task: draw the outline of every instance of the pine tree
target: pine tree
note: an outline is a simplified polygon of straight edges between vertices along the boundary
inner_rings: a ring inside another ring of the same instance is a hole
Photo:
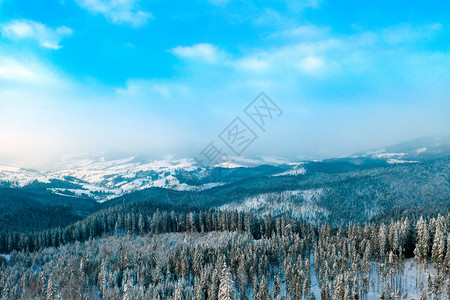
[[[450,280],[447,280],[446,289],[447,299],[450,299]]]
[[[355,275],[353,280],[352,293],[352,299],[354,300],[358,300],[359,298],[359,284],[358,277],[359,276]]]
[[[428,273],[427,278],[427,284],[428,294],[431,295],[432,293],[433,287],[433,283],[430,273]]]
[[[136,297],[135,288],[132,283],[130,278],[126,282],[124,287],[123,300],[134,300]]]
[[[417,223],[416,227],[417,235],[417,240],[416,247],[414,251],[414,254],[418,261],[423,263],[427,260],[428,256],[429,246],[429,234],[426,222],[424,221],[422,217],[421,217]]]
[[[104,261],[102,260],[100,264],[99,282],[99,286],[101,294],[104,296],[106,292],[107,286],[107,266],[106,266]]]
[[[331,300],[331,298],[329,286],[327,281],[321,288],[321,292],[320,297],[321,300]]]
[[[138,223],[139,232],[142,236],[145,232],[146,228],[145,219],[144,221],[144,217],[141,213],[139,216]]]
[[[218,300],[231,300],[235,299],[234,283],[229,269],[225,263],[224,263],[221,274],[220,283],[219,287]]]
[[[208,298],[212,300],[217,300],[218,298],[218,289],[220,282],[218,271],[215,268],[212,273],[211,279],[211,283],[209,287]]]
[[[1,300],[8,300],[12,298],[10,294],[11,293],[11,289],[10,286],[6,280],[5,281],[1,290]]]
[[[244,255],[241,255],[239,266],[237,271],[240,285],[241,294],[241,298],[244,297],[245,297],[247,285],[248,285],[248,274],[245,267],[245,259]]]
[[[269,284],[265,276],[263,276],[261,282],[259,290],[258,297],[260,299],[268,299],[269,297]]]
[[[45,272],[40,272],[39,277],[39,291],[42,296],[45,297],[46,295],[47,282],[46,277],[44,273]]]
[[[387,249],[387,229],[385,224],[383,224],[380,226],[378,238],[379,252],[379,257],[383,259],[385,256]]]
[[[276,297],[279,296],[281,292],[281,289],[279,276],[275,276],[274,281],[274,293],[273,291],[274,295],[273,294],[274,298],[278,298]]]
[[[435,265],[439,269],[442,267],[443,261],[442,257],[445,255],[441,252],[445,252],[444,236],[443,229],[443,225],[440,217],[436,222],[436,226],[433,243],[432,248],[432,260]],[[441,243],[442,244],[444,244],[442,249]]]
[[[203,292],[199,277],[198,275],[195,279],[194,285],[195,297],[196,300],[203,300]]]
[[[55,283],[53,278],[50,278],[48,281],[46,295],[46,299],[49,300],[55,300],[56,298],[56,288]]]
[[[196,276],[200,276],[201,269],[203,265],[203,256],[202,251],[199,245],[197,245],[197,246],[194,253],[193,270]]]
[[[351,300],[351,293],[350,288],[348,284],[346,284],[344,291],[344,298],[342,299],[347,300]]]
[[[253,278],[253,284],[252,282],[253,289],[253,293],[254,299],[258,299],[259,293],[259,288],[258,279],[255,275]]]
[[[307,296],[310,294],[311,290],[311,282],[310,265],[309,260],[306,260],[305,263],[305,272],[304,277],[305,275],[304,282],[304,295]]]
[[[447,237],[447,242],[446,253],[444,261],[444,269],[448,277],[450,274],[450,233]]]
[[[427,300],[427,298],[425,290],[422,290],[419,300]]]
[[[444,269],[445,267],[445,262],[446,250],[444,238],[440,239],[438,247],[437,262],[440,270]]]
[[[182,291],[181,284],[180,280],[177,285],[177,287],[175,291],[174,299],[177,300],[183,300]]]
[[[333,297],[333,299],[343,299],[344,295],[344,288],[343,275],[341,274],[339,274],[335,282],[334,292]]]

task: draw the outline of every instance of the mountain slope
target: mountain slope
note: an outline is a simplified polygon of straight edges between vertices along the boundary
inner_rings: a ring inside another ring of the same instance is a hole
[[[444,214],[449,211],[450,196],[450,159],[446,154],[446,139],[432,139],[399,144],[385,150],[337,159],[267,165],[263,161],[249,160],[250,165],[236,164],[230,164],[199,169],[193,160],[183,159],[143,160],[135,157],[109,161],[100,156],[66,160],[55,169],[43,171],[23,169],[6,166],[0,167],[0,215],[13,214],[21,211],[51,213],[62,209],[72,216],[78,218],[103,208],[135,202],[144,201],[175,206],[202,208],[229,209],[254,212],[258,214],[287,214],[315,223],[327,222],[338,224],[417,215],[417,211],[424,215]]]
[[[236,210],[261,214],[288,214],[314,223],[329,222],[335,224],[344,224],[348,222],[364,222],[381,218],[399,218],[406,215],[414,219],[415,209],[425,215],[445,214],[450,211],[450,159],[432,161],[410,164],[360,165],[352,165],[347,162],[315,162],[303,164],[304,174],[273,176],[268,175],[244,179],[201,191],[177,191],[159,188],[153,188],[128,194],[104,203],[103,205],[116,205],[141,201],[149,201],[157,203],[204,208],[217,208],[223,210]]]

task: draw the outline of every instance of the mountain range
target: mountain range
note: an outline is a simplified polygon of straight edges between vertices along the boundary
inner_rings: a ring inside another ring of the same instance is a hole
[[[43,170],[26,169],[0,164],[0,210],[11,219],[32,212],[38,217],[62,210],[73,218],[81,218],[105,207],[131,202],[144,201],[194,207],[251,211],[260,214],[275,214],[288,213],[313,223],[330,222],[334,223],[359,222],[395,216],[413,215],[412,210],[432,213],[448,211],[450,192],[450,139],[444,136],[414,140],[382,149],[345,157],[316,161],[292,161],[269,158],[248,159],[236,158],[229,162],[205,168],[197,166],[193,159],[177,159],[170,157],[158,160],[146,160],[138,157],[110,160],[99,154],[67,158],[51,169]]]

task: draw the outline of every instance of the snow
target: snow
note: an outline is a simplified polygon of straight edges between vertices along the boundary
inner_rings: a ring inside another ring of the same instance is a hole
[[[11,256],[12,255],[6,254],[0,254],[1,257],[5,258],[8,263],[10,262]]]
[[[11,183],[13,187],[23,187],[29,184],[34,181],[39,180],[44,181],[45,177],[33,170],[28,170],[10,166],[4,165],[0,167],[0,182],[7,182]]]
[[[268,164],[280,165],[289,163],[290,162],[283,158],[273,157],[262,156],[261,159],[265,162],[270,163]]]
[[[155,187],[168,188],[181,191],[201,191],[226,184],[219,182],[204,184],[199,186],[182,183],[176,177],[184,173],[188,176],[193,175],[197,179],[210,175],[205,168],[199,168],[194,159],[176,159],[172,156],[167,156],[162,159],[150,160],[142,160],[134,156],[126,158],[111,160],[107,160],[101,152],[91,155],[66,157],[53,168],[40,170],[25,169],[7,165],[0,165],[0,182],[12,187],[21,188],[36,182],[44,184],[51,184],[52,180],[56,180],[68,185],[55,188],[48,185],[48,191],[60,195],[70,197],[79,196],[94,199],[101,202],[132,192]],[[237,157],[229,161],[218,165],[215,167],[232,168],[247,167],[253,165],[259,165],[268,161],[275,163],[285,163],[280,159],[265,157],[259,160]],[[274,176],[297,175],[303,174],[307,171],[300,165],[304,163],[291,163],[288,170]]]
[[[426,291],[427,287],[427,279],[428,273],[434,279],[436,272],[431,263],[423,271],[423,266],[418,265],[414,258],[405,260],[405,268],[402,274],[399,275],[401,279],[402,285],[402,297],[406,292],[408,296],[407,299],[419,299],[421,292],[419,288],[419,283],[422,282]],[[371,275],[370,273],[371,282],[368,294],[366,299],[379,299],[384,287],[383,283],[378,282],[377,269],[377,263],[372,261],[371,266]],[[374,287],[372,284],[373,281]]]
[[[410,161],[397,159],[391,158],[386,161],[390,164],[393,164],[408,163],[418,163],[418,161]]]
[[[398,157],[402,157],[406,155],[407,154],[402,152],[400,153],[383,153],[373,154],[372,157],[375,158],[389,158]]]
[[[244,168],[249,167],[242,164],[239,164],[232,161],[228,161],[218,164],[214,165],[214,167],[227,168]]]
[[[427,287],[427,278],[429,273],[433,281],[436,272],[431,263],[423,271],[423,267],[418,265],[416,261],[412,259],[406,259],[404,264],[405,266],[403,273],[399,274],[402,284],[402,299],[406,292],[407,294],[407,299],[419,299],[421,292],[419,286],[420,282],[422,282],[426,291]],[[384,288],[384,282],[381,282],[377,273],[378,262],[371,262],[370,279],[369,289],[365,299],[372,300],[380,299],[381,294]],[[314,257],[311,253],[309,260],[311,264],[311,290],[316,299],[320,299],[320,290],[318,279],[315,272],[314,263]],[[281,286],[282,291],[286,291],[286,284],[283,282]],[[271,281],[271,293],[273,286],[273,281]]]
[[[227,183],[221,182],[217,182],[213,183],[209,183],[197,186],[191,186],[184,183],[182,184],[180,184],[174,187],[174,190],[181,191],[201,191],[209,189],[216,187],[225,185]]]
[[[287,160],[275,157],[266,157],[254,158],[254,159],[237,156],[230,156],[229,158],[232,163],[239,166],[240,167],[248,167],[262,165],[262,164],[277,165],[287,164],[288,162]]]
[[[50,184],[52,180],[58,180],[70,184],[70,188],[57,187],[59,188],[47,187],[48,191],[62,196],[73,197],[80,196],[94,199],[101,202],[132,192],[154,187],[169,188],[182,191],[201,191],[226,184],[221,182],[211,183],[198,186],[192,186],[185,183],[180,183],[176,176],[182,173],[196,172],[196,176],[200,178],[209,174],[202,169],[200,170],[193,159],[175,159],[169,155],[162,159],[142,161],[135,157],[113,160],[106,160],[100,153],[86,157],[67,157],[54,168],[43,170],[31,170],[5,165],[0,165],[0,183],[6,183],[11,187],[22,188],[34,182]],[[241,166],[237,164],[227,163],[226,167],[233,168]]]
[[[73,157],[67,158],[60,163],[55,168],[40,171],[23,169],[10,166],[0,166],[0,182],[8,183],[13,187],[22,188],[34,182],[39,182],[49,184],[53,180],[58,180],[69,183],[78,187],[64,188],[49,188],[49,191],[66,196],[77,195],[81,195],[101,201],[116,197],[129,192],[154,187],[175,187],[181,184],[174,175],[180,172],[191,172],[197,169],[194,160],[182,159],[176,160],[171,157],[166,157],[160,160],[144,161],[140,161],[134,157],[115,160],[107,160],[101,155],[95,155],[90,157]]]
[[[423,270],[421,265],[420,267],[414,259],[407,259],[405,262],[405,268],[402,274],[400,274],[402,285],[402,298],[407,292],[407,299],[420,299],[420,293],[419,283],[422,282],[426,291],[427,288],[427,277],[430,273],[432,280],[437,273],[430,263],[424,271]],[[377,273],[377,262],[371,262],[370,281],[368,294],[366,295],[365,299],[372,300],[380,299],[381,294],[384,288],[384,282],[381,282]],[[320,299],[320,289],[318,279],[315,274],[314,261],[313,255],[311,255],[309,259],[311,264],[311,290],[316,299]],[[286,284],[282,282],[281,290],[286,291]],[[273,284],[271,280],[271,289]]]
[[[385,149],[377,149],[379,150],[370,151],[363,155],[361,156],[370,156],[383,153],[387,150]],[[359,156],[354,156],[357,157]]]
[[[284,172],[273,175],[271,175],[275,177],[280,176],[290,176],[301,175],[306,174],[306,169],[304,168],[298,168],[296,169],[288,170]]]
[[[78,196],[78,197],[84,195],[90,197],[92,196],[91,191],[82,189],[70,189],[54,188],[50,188],[52,189],[47,189],[49,190],[56,194],[64,196],[69,196],[69,197],[73,195],[73,197]],[[65,192],[71,193],[69,194],[63,193]]]
[[[288,212],[297,218],[300,218],[308,221],[314,224],[320,222],[321,219],[325,218],[330,214],[327,210],[317,205],[317,200],[321,198],[324,194],[324,189],[310,189],[308,190],[297,190],[272,193],[266,193],[244,198],[244,200],[240,202],[235,202],[223,205],[218,208],[221,210],[233,210],[245,212],[255,211],[262,215],[271,214],[276,215]]]
[[[402,159],[404,157],[409,154],[407,153],[402,152],[394,153],[386,153],[382,152],[385,150],[383,150],[378,152],[373,152],[370,154],[372,158],[377,159],[386,159],[387,163],[391,164],[410,163],[415,163],[419,161],[410,161]],[[425,147],[416,150],[416,153],[421,153],[427,150]]]
[[[419,148],[415,150],[416,154],[418,154],[426,152],[428,150],[427,147],[423,147]]]

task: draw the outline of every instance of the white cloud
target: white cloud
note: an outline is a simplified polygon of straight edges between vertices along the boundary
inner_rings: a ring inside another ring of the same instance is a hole
[[[243,69],[257,71],[263,71],[267,70],[270,66],[268,60],[256,57],[245,57],[237,62],[237,66],[238,66]]]
[[[101,14],[105,16],[110,22],[117,24],[129,24],[136,27],[143,25],[147,22],[147,20],[152,18],[152,14],[148,12],[140,10],[137,0],[76,0],[79,6],[89,11],[94,14]]]
[[[300,61],[299,65],[300,69],[307,73],[313,74],[319,71],[323,68],[325,64],[323,60],[323,59],[317,57],[309,56]]]
[[[382,69],[379,65],[380,61],[402,63],[392,57],[399,55],[402,61],[407,59],[400,54],[407,49],[413,54],[418,42],[432,40],[442,29],[441,24],[427,24],[419,26],[405,24],[397,26],[389,27],[374,32],[367,31],[346,35],[334,35],[329,28],[310,25],[294,27],[269,36],[270,40],[284,40],[285,46],[267,47],[262,53],[246,49],[249,54],[231,63],[240,70],[266,71],[258,73],[259,77],[265,74],[275,77],[289,73],[291,78],[300,75],[318,79],[343,75],[361,74]],[[226,60],[220,61],[226,65]],[[226,57],[232,57],[229,53]]]
[[[29,69],[25,66],[15,61],[7,60],[0,60],[0,78],[4,80],[17,81],[33,81],[37,78],[33,71]]]
[[[117,94],[126,98],[157,99],[161,100],[168,99],[185,99],[191,96],[190,93],[189,88],[185,85],[172,82],[168,82],[148,80],[128,80],[125,88],[118,88],[115,90]]]
[[[210,44],[202,43],[191,46],[182,47],[184,46],[177,46],[169,51],[179,57],[184,58],[195,60],[199,60],[209,62],[215,62],[219,58],[220,54],[217,48]]]
[[[17,58],[19,57],[14,58],[9,56],[4,56],[0,54],[0,78],[8,87],[12,83],[20,84],[22,88],[26,85],[30,85],[47,86],[51,85],[56,86],[61,84],[61,80],[57,74],[39,62],[31,59]],[[2,88],[2,84],[0,84],[0,89]]]
[[[316,40],[322,38],[324,38],[329,31],[329,28],[322,27],[318,27],[314,25],[304,25],[302,26],[297,26],[271,35],[271,37],[276,38],[290,38],[300,40],[298,39],[305,40]]]
[[[275,40],[283,41],[282,46],[277,46],[244,50],[245,54],[228,53],[211,44],[205,43],[185,47],[179,46],[168,51],[181,58],[197,62],[202,61],[215,64],[207,69],[208,77],[232,72],[231,78],[244,78],[251,74],[252,80],[284,84],[283,78],[294,81],[306,78],[317,80],[355,76],[354,80],[366,81],[373,85],[376,79],[371,72],[379,73],[388,66],[384,64],[380,67],[382,61],[394,64],[404,64],[399,70],[399,76],[406,76],[406,73],[400,73],[403,68],[410,68],[401,53],[406,49],[414,53],[418,41],[425,41],[433,38],[441,29],[441,24],[432,24],[417,26],[407,24],[381,29],[375,32],[366,31],[345,35],[336,35],[332,33],[330,28],[311,25],[295,26],[268,37],[269,42]],[[201,65],[193,64],[189,74],[199,71],[205,72]]]
[[[343,55],[348,51],[348,47],[345,41],[332,38],[328,36],[323,36],[323,38],[318,40],[301,42],[293,42],[281,47],[276,47],[259,52],[250,49],[246,55],[233,55],[222,50],[213,45],[205,43],[185,47],[181,46],[168,50],[173,54],[186,60],[201,61],[215,64],[218,69],[231,67],[237,72],[244,74],[251,73],[258,76],[279,76],[278,72],[285,74],[289,72],[293,74],[301,74],[314,77],[325,70],[331,71],[338,63],[332,60],[332,65],[327,64],[328,61],[327,56],[336,54]],[[212,72],[211,68],[208,72]],[[329,75],[333,75],[330,71]]]
[[[433,23],[435,24],[431,24],[420,26],[413,26],[406,24],[398,26],[390,27],[385,29],[381,31],[380,38],[385,42],[394,44],[399,43],[408,43],[415,42],[421,40],[429,40],[435,37],[435,35],[442,29],[442,25],[438,23]]]
[[[25,39],[34,40],[38,42],[40,46],[47,48],[56,50],[62,48],[61,41],[64,37],[72,34],[73,32],[70,28],[63,26],[59,27],[55,29],[52,29],[41,23],[36,22],[31,20],[13,20],[8,23],[2,25],[1,28],[2,35],[9,39],[14,40],[18,40]]]

